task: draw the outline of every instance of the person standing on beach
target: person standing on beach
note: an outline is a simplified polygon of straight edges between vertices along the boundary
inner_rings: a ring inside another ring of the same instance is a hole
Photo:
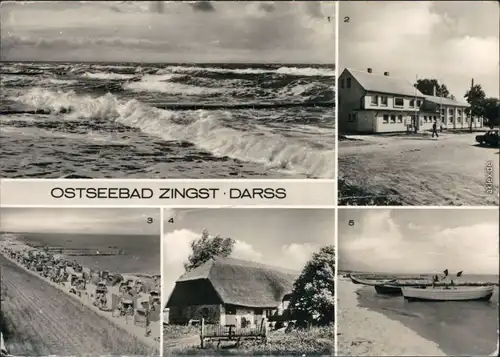
[[[432,128],[432,137],[433,139],[435,135],[437,139],[439,136],[437,130],[437,121],[434,121]]]

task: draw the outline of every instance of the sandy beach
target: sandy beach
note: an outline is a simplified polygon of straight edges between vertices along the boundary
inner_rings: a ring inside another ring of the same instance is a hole
[[[426,133],[419,136],[348,136],[349,140],[339,142],[339,205],[372,205],[370,196],[384,196],[386,201],[394,205],[498,205],[499,149],[479,147],[475,145],[475,136],[479,133],[441,133],[439,139],[433,139]],[[486,167],[491,164],[493,181],[493,194],[486,191]],[[383,197],[378,199],[384,201]]]
[[[19,348],[23,350],[28,350],[32,354],[37,351],[43,354],[67,354],[68,350],[77,353],[91,353],[116,352],[121,350],[131,339],[136,340],[140,348],[134,351],[129,349],[123,353],[157,354],[160,346],[160,321],[151,321],[150,327],[151,333],[147,336],[145,327],[134,323],[134,317],[119,316],[117,311],[102,310],[93,305],[92,295],[97,287],[91,282],[87,283],[85,290],[79,291],[80,296],[70,292],[71,286],[70,282],[56,283],[29,269],[12,257],[9,253],[13,251],[17,252],[34,249],[21,242],[14,236],[3,236],[0,242],[0,252],[8,267],[2,275],[2,283],[8,285],[3,295],[7,294],[8,299],[16,302],[17,310],[9,312],[9,304],[5,304],[5,315],[14,314],[15,321],[10,321],[16,332],[21,332],[18,328],[20,323],[28,317],[32,321],[31,326],[39,323],[52,329],[56,327],[58,332],[51,335],[49,343],[46,335],[30,336],[41,339],[37,343],[47,343],[40,348]],[[36,309],[28,316],[15,316],[17,312],[32,308],[30,301],[35,301],[44,308]],[[112,294],[119,295],[119,286],[108,286],[107,299],[109,307],[112,303]],[[73,339],[77,336],[79,340],[74,344],[66,337],[77,332]],[[137,301],[149,297],[149,294],[141,293]],[[67,346],[57,346],[66,340],[68,340]],[[5,336],[7,347],[10,340]],[[73,310],[67,306],[78,306]],[[85,334],[86,340],[78,334]],[[44,322],[47,316],[50,323]],[[29,280],[29,285],[22,284]],[[27,297],[24,301],[20,296]],[[131,275],[123,278],[133,278]],[[76,322],[79,328],[75,327]],[[116,332],[111,334],[111,330]]]
[[[421,337],[416,333],[399,322],[392,320],[381,314],[358,306],[357,296],[356,292],[360,287],[353,284],[347,279],[339,277],[337,284],[337,290],[338,352],[338,356],[447,356],[438,345]]]

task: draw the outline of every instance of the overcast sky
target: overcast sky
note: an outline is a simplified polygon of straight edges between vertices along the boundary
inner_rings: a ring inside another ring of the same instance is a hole
[[[32,233],[75,233],[98,234],[126,234],[155,235],[160,233],[160,209],[112,208],[1,208],[0,213],[0,231]],[[146,221],[148,217],[153,217],[153,223],[149,224]]]
[[[498,209],[471,210],[467,209],[445,209],[441,210],[399,209],[387,210],[371,209],[344,209],[339,211],[338,223],[339,269],[395,273],[438,273],[446,269],[453,273],[463,270],[465,274],[488,274],[497,275],[499,270],[499,242]],[[355,225],[349,226],[349,220],[353,220]]]
[[[190,242],[200,238],[203,230],[207,229],[210,234],[233,238],[236,242],[233,251],[232,257],[281,267],[300,271],[313,254],[323,246],[334,244],[334,210],[322,209],[189,209],[182,210],[165,210],[164,217],[163,255],[164,257],[163,276],[167,297],[178,277],[184,273],[183,264],[187,259],[191,251]],[[174,223],[167,223],[170,218],[174,218]]]
[[[461,99],[470,86],[472,78],[482,86],[488,96],[499,97],[499,3],[495,1],[425,1],[357,2],[341,1],[339,7],[339,69],[346,67],[364,69],[371,67],[375,73],[388,71],[393,75],[414,81],[417,74],[420,78],[435,78],[446,85],[450,91],[457,99]],[[349,17],[349,23],[344,22],[344,17]]]
[[[334,63],[335,53],[335,2],[217,2],[127,1],[64,1],[50,2],[1,2],[1,60],[123,61],[150,62],[235,62],[324,63]]]

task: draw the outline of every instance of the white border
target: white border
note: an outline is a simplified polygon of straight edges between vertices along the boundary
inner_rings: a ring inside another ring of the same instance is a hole
[[[164,315],[163,311],[165,304],[165,300],[163,278],[163,271],[164,263],[163,248],[164,246],[163,241],[164,219],[164,209],[160,207],[160,245],[161,243],[160,250],[160,305],[161,303],[160,310],[160,340],[159,357],[163,357],[163,348],[164,344],[163,337]]]
[[[335,139],[335,163],[334,165],[335,179],[333,184],[335,185],[334,191],[335,195],[334,202],[335,206],[334,213],[334,222],[335,228],[334,237],[335,259],[335,275],[334,280],[335,284],[334,289],[334,337],[335,341],[334,348],[334,356],[338,356],[338,317],[338,303],[337,298],[338,276],[338,265],[339,261],[338,254],[338,197],[338,152],[339,148],[338,135],[338,88],[339,66],[339,40],[340,6],[340,2],[336,0],[335,5],[335,88]]]

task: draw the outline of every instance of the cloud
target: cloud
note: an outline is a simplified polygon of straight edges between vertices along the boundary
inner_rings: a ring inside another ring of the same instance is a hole
[[[365,214],[363,219],[356,224],[361,229],[353,233],[346,232],[339,237],[339,261],[342,269],[405,273],[426,273],[439,272],[447,268],[454,271],[464,270],[465,274],[498,274],[499,265],[498,260],[498,223],[479,223],[453,228],[442,228],[437,225],[429,226],[419,226],[409,223],[404,226],[398,223],[392,218],[391,211],[387,210],[381,211],[377,210]],[[413,230],[413,234],[408,233]]]
[[[303,243],[292,243],[282,246],[281,251],[282,251],[281,258],[278,262],[280,266],[294,270],[301,271],[305,265],[312,257],[313,253],[318,252],[320,248],[317,244]]]
[[[461,99],[470,86],[471,78],[482,85],[488,95],[498,96],[499,58],[498,46],[499,36],[499,6],[491,2],[439,2],[435,1],[421,2],[341,2],[339,18],[350,17],[350,22],[339,22],[339,59],[341,67],[362,68],[374,68],[375,73],[387,71],[396,76],[413,80],[417,75],[421,78],[434,78],[445,84],[453,95]]]
[[[160,218],[159,211],[155,209],[120,209],[90,208],[86,209],[68,208],[48,208],[44,209],[32,208],[28,209],[14,208],[2,208],[0,216],[0,230],[14,232],[26,232],[43,233],[47,232],[60,233],[116,234],[159,234]],[[153,218],[153,223],[148,225],[147,221],[148,217]]]
[[[326,16],[334,16],[334,7],[326,2],[313,5],[294,2],[261,3],[257,2],[217,2],[215,11],[211,2],[205,1],[192,3],[178,2],[84,2],[61,1],[54,3],[44,3],[42,7],[35,3],[2,5],[1,19],[2,47],[2,60],[30,59],[45,60],[99,60],[162,62],[246,62],[315,63],[319,62],[334,63],[334,23],[326,21]]]
[[[237,240],[236,239],[231,256],[233,258],[251,261],[260,261],[262,258],[262,253],[259,252],[255,250],[253,246],[247,243]]]

